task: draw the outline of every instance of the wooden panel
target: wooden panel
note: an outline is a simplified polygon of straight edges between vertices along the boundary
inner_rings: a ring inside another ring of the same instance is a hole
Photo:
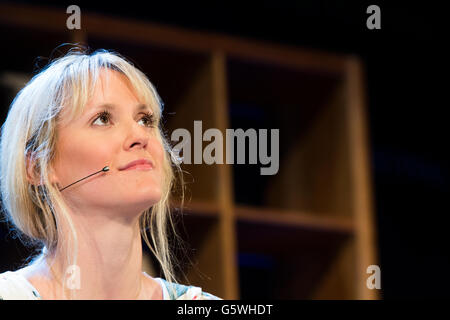
[[[199,186],[206,192],[214,192],[214,197],[207,197],[212,203],[199,201],[199,197],[195,197],[192,202],[187,202],[187,207],[191,210],[199,209],[203,211],[208,208],[217,208],[219,213],[218,221],[209,227],[201,241],[194,241],[198,247],[198,252],[195,258],[198,264],[198,270],[193,269],[188,272],[189,282],[201,284],[205,290],[210,288],[211,292],[225,299],[237,299],[239,296],[237,282],[235,239],[234,218],[230,167],[226,164],[210,165],[195,165],[191,166]],[[228,125],[225,79],[224,57],[222,53],[218,52],[213,55],[200,76],[202,80],[197,82],[206,86],[199,86],[195,93],[191,92],[180,100],[182,105],[176,108],[178,112],[175,122],[170,125],[176,128],[174,124],[187,118],[191,120],[192,114],[202,115],[201,119],[208,125],[204,129],[211,127],[219,129],[225,137],[225,130]],[[205,96],[210,97],[208,105],[198,103],[198,99]],[[212,204],[215,200],[217,205]],[[204,87],[209,85],[213,87]]]
[[[346,240],[341,246],[337,248],[333,258],[329,264],[325,273],[318,283],[310,299],[321,300],[327,300],[331,299],[335,300],[350,299],[358,299],[357,290],[359,278],[357,275],[354,262],[356,257],[355,246],[355,241],[353,237]]]
[[[76,29],[71,32],[70,31],[71,41],[72,43],[77,44],[82,46],[86,46],[88,44],[87,41],[87,34],[85,30],[78,30]]]
[[[218,186],[219,188],[219,204],[221,213],[220,218],[220,225],[221,245],[219,248],[223,256],[224,275],[223,279],[225,290],[224,298],[229,299],[239,299],[238,284],[238,279],[236,255],[236,236],[234,216],[234,205],[231,166],[225,163],[218,166],[219,172]],[[225,57],[222,51],[215,51],[212,58],[213,74],[213,87],[214,107],[217,127],[225,137],[225,131],[229,126],[226,78]]]
[[[236,218],[242,221],[251,221],[257,223],[264,223],[274,225],[289,225],[295,227],[302,227],[310,229],[315,229],[323,231],[349,233],[353,233],[354,231],[353,219],[340,217],[325,216],[304,212],[283,210],[257,207],[252,207],[239,205],[235,207]]]
[[[228,36],[202,32],[188,31],[178,28],[158,25],[126,19],[116,19],[93,13],[82,12],[82,29],[88,30],[89,35],[126,41],[153,44],[160,46],[175,47],[186,51],[201,52],[209,52],[220,51],[231,55],[283,65],[288,65],[292,67],[319,71],[325,73],[338,73],[344,70],[343,58],[336,54],[325,53],[315,50],[298,50],[298,48],[273,44],[269,46],[251,39],[243,40]],[[0,4],[0,21],[33,28],[42,28],[61,31],[66,28],[66,20],[68,16],[64,10],[60,9],[23,5]]]
[[[368,289],[366,285],[366,280],[368,276],[366,272],[368,266],[373,265],[378,265],[376,249],[376,237],[374,225],[371,172],[369,152],[369,144],[366,114],[365,95],[365,85],[361,63],[357,58],[351,57],[348,60],[347,69],[348,108],[347,112],[349,127],[349,149],[352,185],[352,208],[355,221],[356,231],[356,254],[357,296],[360,299],[379,299],[379,293],[377,289]]]
[[[187,196],[195,202],[200,201],[218,201],[220,194],[219,185],[219,167],[216,165],[211,165],[205,164],[202,160],[202,164],[194,164],[194,157],[195,139],[197,138],[194,134],[194,121],[201,121],[202,127],[201,135],[206,130],[210,128],[216,128],[217,124],[214,112],[215,112],[213,105],[215,101],[213,94],[213,72],[210,58],[207,59],[191,76],[188,86],[184,93],[180,96],[176,105],[169,106],[166,111],[170,115],[166,124],[166,128],[169,133],[178,128],[183,128],[188,130],[191,134],[191,164],[182,163],[182,168],[185,172],[185,177],[187,184]],[[203,142],[203,136],[199,137],[201,144],[201,151],[203,151],[203,145],[208,144]]]

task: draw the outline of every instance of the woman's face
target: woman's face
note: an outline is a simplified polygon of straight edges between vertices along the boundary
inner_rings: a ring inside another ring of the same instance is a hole
[[[52,168],[60,189],[109,165],[109,171],[96,174],[65,189],[62,193],[70,205],[76,208],[77,213],[102,213],[137,214],[150,207],[160,200],[162,191],[164,149],[157,135],[158,127],[148,115],[153,113],[151,105],[144,109],[139,109],[143,104],[136,96],[133,89],[125,76],[115,71],[105,69],[100,72],[99,80],[95,86],[93,96],[88,102],[82,115],[69,124],[63,112],[57,135],[56,154]],[[121,170],[127,164],[138,159],[145,159],[151,162],[151,166],[144,166]],[[106,73],[109,77],[107,83],[105,77]]]

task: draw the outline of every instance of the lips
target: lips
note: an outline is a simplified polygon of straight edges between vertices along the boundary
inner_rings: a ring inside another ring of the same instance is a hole
[[[129,169],[129,168],[140,165],[148,165],[152,167],[153,169],[153,164],[150,160],[146,159],[140,159],[133,161],[118,169],[120,170],[120,171]]]

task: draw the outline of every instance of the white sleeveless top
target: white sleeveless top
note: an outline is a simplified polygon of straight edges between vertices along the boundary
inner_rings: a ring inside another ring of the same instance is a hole
[[[0,300],[42,300],[42,297],[34,287],[23,275],[16,271],[8,271],[0,274]],[[200,287],[182,285],[180,284],[173,284],[161,278],[154,278],[161,285],[163,293],[163,300],[222,300],[214,295],[202,291]],[[170,290],[170,286],[173,286],[174,292]]]

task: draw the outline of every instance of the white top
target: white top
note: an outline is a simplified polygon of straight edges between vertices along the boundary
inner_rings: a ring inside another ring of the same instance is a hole
[[[8,271],[0,274],[0,300],[42,300],[42,297],[36,289],[23,275],[16,271]],[[171,283],[161,278],[154,278],[161,285],[163,293],[163,300],[219,300],[221,299],[204,291],[199,287]],[[170,285],[173,285],[174,293],[170,290]]]

